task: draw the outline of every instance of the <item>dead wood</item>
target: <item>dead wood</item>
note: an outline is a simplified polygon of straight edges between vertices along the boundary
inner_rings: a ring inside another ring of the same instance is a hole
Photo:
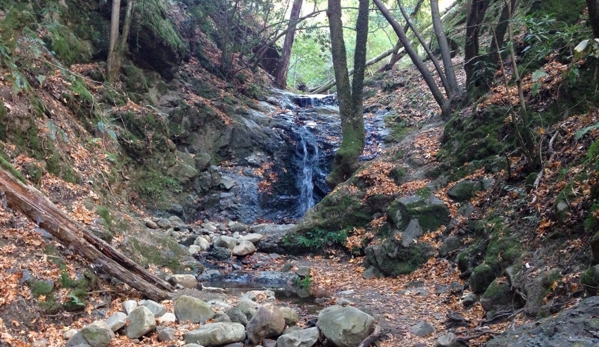
[[[155,276],[125,256],[109,244],[95,236],[87,229],[79,224],[45,197],[41,192],[34,188],[20,182],[5,170],[0,168],[0,191],[4,192],[7,202],[10,207],[20,211],[56,238],[65,246],[82,256],[90,262],[90,267],[96,272],[103,272],[114,277],[136,289],[149,298],[158,301],[168,298],[174,289],[169,283]]]

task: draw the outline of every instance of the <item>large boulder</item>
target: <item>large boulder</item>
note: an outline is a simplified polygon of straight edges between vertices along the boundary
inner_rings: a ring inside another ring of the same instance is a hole
[[[246,240],[242,240],[238,245],[234,247],[231,253],[235,256],[244,256],[255,253],[256,252],[256,248],[252,242]]]
[[[206,324],[195,330],[186,333],[184,337],[186,343],[196,343],[205,347],[220,346],[231,343],[240,342],[244,341],[245,337],[245,329],[242,324],[230,322],[218,322],[216,323]]]
[[[426,262],[430,256],[434,255],[434,249],[428,243],[415,243],[411,242],[406,246],[403,245],[402,241],[398,241],[399,235],[398,238],[392,237],[382,241],[380,244],[368,246],[365,250],[368,262],[383,274],[390,276],[394,276],[411,273],[420,265]]]
[[[477,192],[483,189],[483,183],[479,180],[464,180],[459,182],[454,186],[447,191],[447,195],[454,200],[458,202],[462,202],[470,200],[475,194]]]
[[[599,325],[599,298],[598,296],[588,298],[571,308],[562,311],[556,315],[537,321],[511,328],[500,335],[487,342],[485,346],[490,347],[517,347],[540,346],[599,346],[599,340],[596,332]]]
[[[109,326],[103,321],[97,321],[86,326],[79,331],[68,340],[66,344],[67,347],[71,347],[84,344],[88,345],[92,347],[108,347],[111,341],[115,336],[113,332]]]
[[[200,299],[185,295],[184,295],[179,298],[175,301],[174,309],[176,317],[179,322],[189,321],[193,323],[202,323],[214,317],[214,312],[211,306],[205,302]]]
[[[319,331],[317,327],[294,331],[283,335],[278,338],[276,342],[276,347],[311,347],[317,342],[319,335]]]
[[[156,326],[155,318],[151,311],[147,307],[143,306],[139,306],[134,309],[131,312],[128,316],[129,323],[126,334],[130,339],[136,339],[141,337],[150,332],[155,330]]]
[[[444,225],[448,225],[451,219],[449,210],[443,201],[437,198],[433,193],[426,197],[416,195],[409,197],[397,199],[390,204],[387,209],[387,213],[396,228],[400,230],[404,230],[412,220],[416,219],[424,232],[433,231]]]
[[[279,336],[285,330],[285,322],[283,314],[279,308],[271,304],[265,304],[260,307],[247,325],[247,334],[250,342],[257,344],[264,338],[275,337]]]
[[[261,252],[272,253],[285,253],[286,249],[287,249],[284,243],[284,237],[293,230],[296,226],[292,224],[283,225],[267,224],[259,224],[251,227],[252,233],[260,234],[262,237],[260,241],[256,245]]]
[[[357,347],[372,331],[374,324],[374,318],[368,314],[356,308],[349,306],[344,307],[335,305],[326,308],[319,313],[317,325],[321,332],[338,347]]]

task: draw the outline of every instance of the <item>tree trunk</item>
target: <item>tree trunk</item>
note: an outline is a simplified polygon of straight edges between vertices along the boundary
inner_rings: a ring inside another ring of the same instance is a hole
[[[448,82],[446,75],[440,65],[436,58],[432,52],[429,47],[430,45],[426,43],[420,34],[417,29],[412,23],[403,6],[401,0],[397,0],[398,4],[400,8],[402,15],[406,21],[406,26],[410,28],[416,37],[427,54],[427,55],[433,64],[441,80],[443,86],[449,99],[451,99],[453,95],[453,92]],[[405,26],[404,31],[405,33]]]
[[[407,53],[416,67],[418,69],[442,111],[443,117],[447,116],[450,104],[438,87],[433,77],[417,53],[411,45],[403,29],[399,24],[392,16],[381,0],[372,0],[375,4],[389,23],[390,23],[398,37],[401,41]]]
[[[480,28],[490,1],[488,0],[472,0],[470,9],[468,14],[466,28],[465,60],[464,67],[466,74],[466,87],[470,95],[477,87],[474,82],[474,73],[476,69],[477,62],[480,60],[479,53],[479,38]]]
[[[490,54],[489,61],[491,65],[495,66],[499,62],[499,58],[500,50],[503,45],[509,22],[511,20],[510,13],[511,13],[510,8],[515,9],[517,8],[517,0],[510,0],[510,3],[505,3],[497,25],[495,26],[492,45],[490,49]]]
[[[588,6],[589,20],[593,33],[594,38],[599,38],[599,0],[586,0],[587,8]]]
[[[285,89],[287,85],[287,75],[289,67],[291,52],[294,40],[295,34],[295,30],[300,14],[303,0],[294,0],[292,7],[287,34],[286,34],[279,64],[277,69],[277,73],[275,79],[275,84],[278,88]]]
[[[448,98],[452,99],[459,94],[459,87],[451,59],[451,54],[447,39],[443,30],[438,3],[438,0],[431,0],[431,13],[433,25],[439,46],[445,70],[446,78],[449,85]]]
[[[119,67],[117,55],[118,55],[117,48],[117,44],[119,35],[120,13],[120,0],[113,0],[112,6],[111,21],[110,32],[109,47],[107,61],[107,77],[109,82],[114,82],[118,75]]]
[[[172,286],[163,280],[151,274],[140,266],[129,259],[107,243],[93,235],[90,231],[86,230],[50,201],[39,191],[18,181],[3,169],[0,169],[0,191],[4,192],[8,205],[20,211],[59,240],[66,247],[73,250],[85,258],[91,263],[90,267],[96,272],[103,272],[116,278],[136,289],[149,298],[156,301],[160,301],[168,298],[173,290]]]
[[[340,0],[328,0],[328,13],[333,61],[342,126],[342,142],[335,155],[331,172],[326,180],[328,185],[333,187],[348,179],[359,166],[358,159],[365,146],[365,131],[363,117],[363,95],[362,91],[366,59],[366,47],[368,31],[368,14],[369,0],[359,0],[359,9],[356,27],[356,44],[354,56],[354,70],[353,85],[350,85],[347,63],[345,44],[343,36],[343,25],[341,19],[341,9]]]

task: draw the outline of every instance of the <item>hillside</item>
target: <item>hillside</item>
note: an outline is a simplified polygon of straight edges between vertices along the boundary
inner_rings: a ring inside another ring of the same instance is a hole
[[[191,0],[170,2],[151,0],[134,2],[130,34],[116,82],[109,82],[106,67],[112,2],[40,1],[0,1],[0,166],[10,180],[41,194],[30,209],[18,205],[3,184],[0,222],[0,346],[133,345],[166,346],[202,343],[197,331],[215,324],[234,324],[240,336],[203,345],[250,346],[287,345],[279,335],[316,333],[312,346],[344,345],[335,334],[344,328],[325,326],[327,310],[348,310],[368,323],[354,347],[372,337],[380,346],[502,346],[525,336],[541,344],[566,344],[568,329],[584,346],[599,343],[592,332],[599,281],[599,106],[597,102],[597,48],[591,37],[585,1],[576,1],[566,12],[557,1],[523,1],[513,22],[515,33],[497,68],[482,71],[476,87],[467,83],[464,54],[459,48],[452,59],[460,87],[466,92],[445,119],[421,74],[405,59],[392,69],[370,74],[364,83],[364,118],[368,141],[358,169],[350,179],[331,190],[324,181],[343,135],[334,94],[313,96],[272,88],[272,51],[254,62],[250,46],[263,32],[258,14],[232,30],[224,30],[209,3]],[[127,309],[123,304],[134,299],[140,308],[154,305],[143,299],[156,299],[169,320],[152,311],[153,328],[132,332],[142,318],[131,316],[97,345],[79,330]],[[123,260],[124,271],[153,277],[143,277],[169,296],[163,301],[108,271],[104,258],[91,259],[80,249],[89,242],[102,253]],[[468,2],[459,1],[443,19],[449,39],[458,47],[466,45]],[[34,212],[48,205],[76,229],[72,236],[85,241],[77,244],[58,238],[52,214]],[[481,47],[491,47],[493,18],[501,16],[502,4],[492,2],[481,35]],[[208,313],[200,319],[182,312],[188,297],[204,300]],[[285,311],[284,323],[271,334],[259,329],[256,316],[271,322]],[[556,334],[532,333],[523,324],[538,321]],[[567,328],[559,326],[567,314],[574,318]]]

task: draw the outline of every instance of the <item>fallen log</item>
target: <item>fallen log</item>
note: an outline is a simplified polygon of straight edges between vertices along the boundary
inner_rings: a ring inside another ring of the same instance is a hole
[[[37,224],[51,234],[65,246],[82,256],[90,262],[90,267],[96,272],[103,272],[116,278],[139,291],[148,298],[157,301],[169,298],[173,288],[169,283],[152,274],[125,256],[109,244],[95,236],[87,229],[79,224],[45,197],[42,193],[33,187],[23,184],[2,168],[0,168],[0,191],[4,193],[6,201],[10,207],[20,211]]]

